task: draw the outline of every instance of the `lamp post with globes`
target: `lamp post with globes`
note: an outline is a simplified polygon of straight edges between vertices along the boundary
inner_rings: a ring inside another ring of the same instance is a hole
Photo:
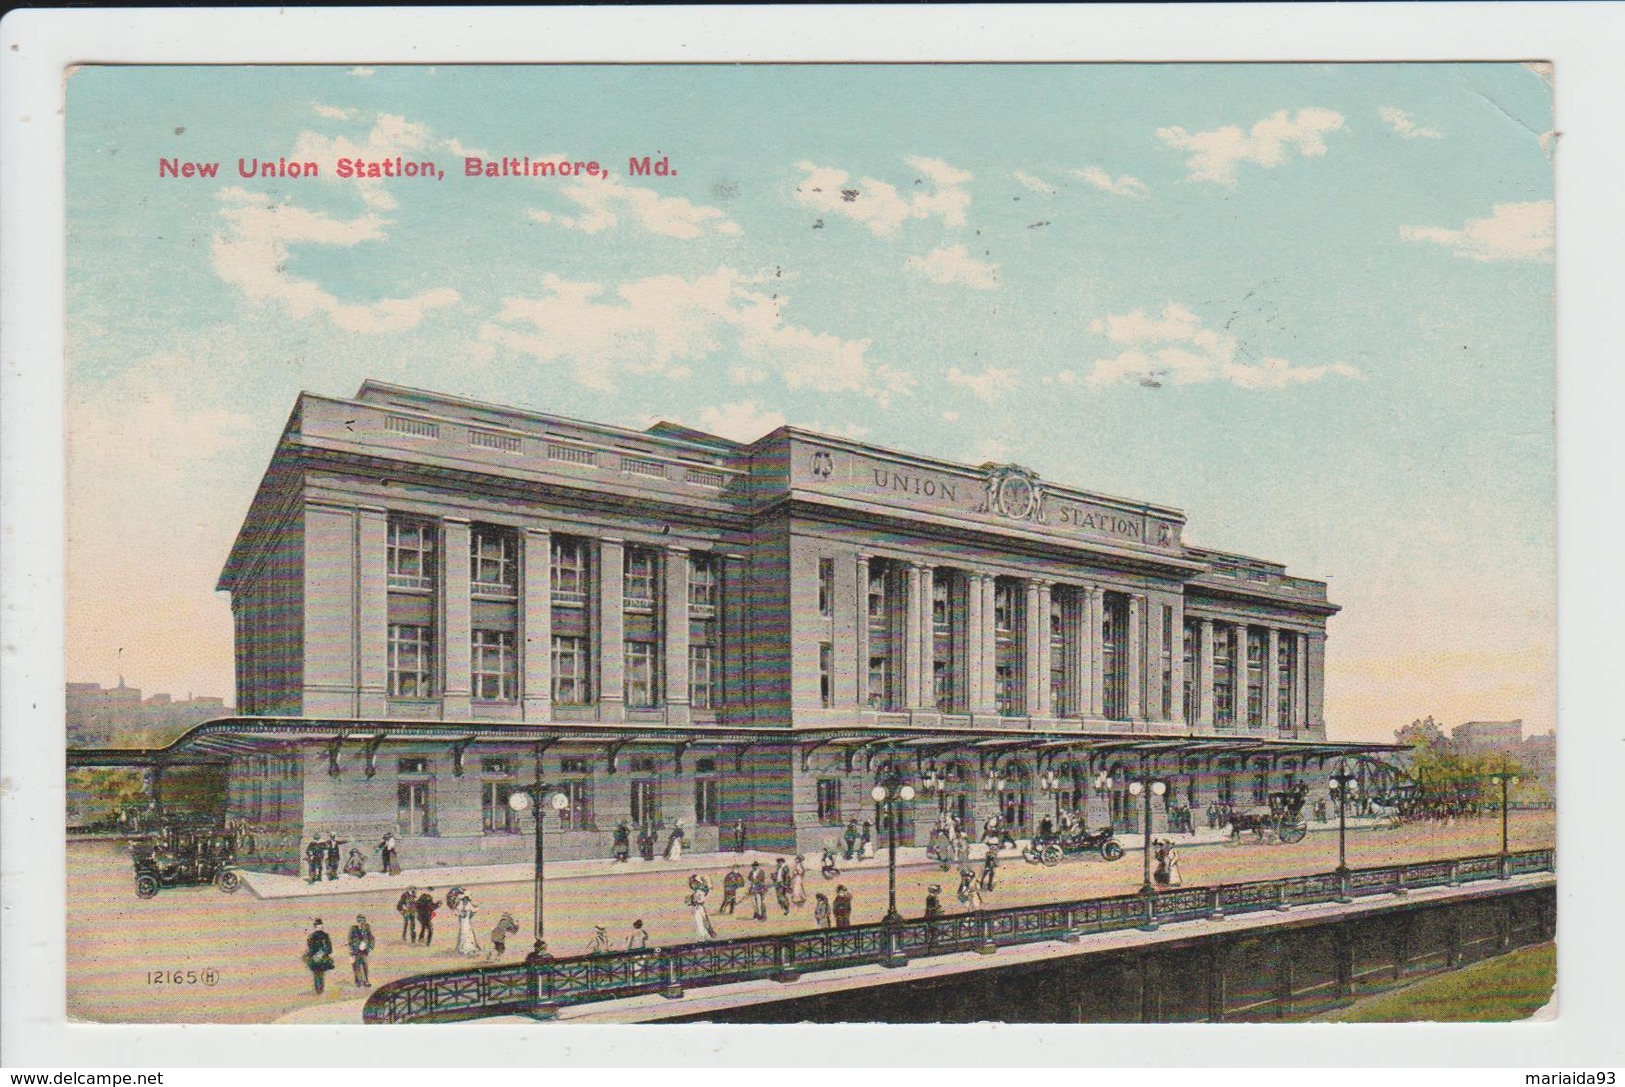
[[[1143,882],[1139,892],[1144,898],[1146,906],[1146,918],[1141,927],[1148,931],[1158,928],[1154,915],[1153,904],[1155,889],[1151,874],[1152,824],[1151,797],[1166,795],[1167,785],[1165,781],[1151,779],[1147,765],[1142,764],[1140,780],[1129,782],[1128,791],[1139,800],[1143,811]]]
[[[509,806],[516,811],[532,810],[535,823],[534,870],[534,922],[535,944],[526,961],[542,961],[552,958],[545,944],[544,881],[544,804],[559,813],[569,806],[569,799],[561,792],[555,792],[549,797],[545,795],[549,788],[541,782],[539,776],[533,785],[514,789],[509,798]]]
[[[903,919],[897,908],[896,891],[896,847],[897,803],[913,801],[916,792],[911,785],[904,783],[896,772],[892,771],[870,792],[876,803],[885,805],[888,848],[888,910],[883,920],[886,927],[887,948],[884,965],[888,967],[900,967],[906,965],[908,960],[901,948],[898,938],[898,931]]]
[[[1352,902],[1349,892],[1349,871],[1346,864],[1346,809],[1349,799],[1359,791],[1358,776],[1348,771],[1346,762],[1341,762],[1337,772],[1329,776],[1328,787],[1336,794],[1338,806],[1339,862],[1336,871],[1339,881],[1339,903]]]
[[[1498,879],[1509,879],[1509,855],[1508,822],[1509,788],[1519,783],[1519,776],[1507,773],[1491,774],[1490,782],[1500,788],[1500,827],[1501,831],[1500,850],[1498,861]]]

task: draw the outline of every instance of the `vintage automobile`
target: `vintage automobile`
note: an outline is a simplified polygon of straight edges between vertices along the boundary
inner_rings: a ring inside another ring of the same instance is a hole
[[[157,895],[161,888],[212,883],[224,893],[235,893],[243,883],[241,875],[234,865],[237,835],[230,831],[204,827],[168,825],[152,833],[129,841],[135,876],[135,890],[138,898],[149,899]]]
[[[1080,827],[1074,831],[1035,837],[1023,853],[1023,857],[1027,862],[1052,867],[1058,865],[1066,855],[1096,852],[1106,861],[1117,861],[1125,854],[1121,844],[1115,840],[1112,829],[1108,827],[1092,832]]]

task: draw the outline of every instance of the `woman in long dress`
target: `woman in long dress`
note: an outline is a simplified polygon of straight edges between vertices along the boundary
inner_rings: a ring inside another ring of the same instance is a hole
[[[665,859],[675,862],[681,860],[685,833],[682,821],[678,819],[671,832],[665,852]]]
[[[804,855],[797,854],[791,869],[790,892],[790,899],[793,905],[798,907],[806,903],[806,895],[804,886],[805,868]]]
[[[691,891],[688,902],[692,908],[696,933],[698,938],[703,941],[713,940],[717,938],[717,933],[710,920],[706,903],[711,889],[709,881],[703,876],[696,874],[690,876],[689,885]]]
[[[460,896],[455,912],[458,920],[458,932],[456,950],[459,955],[472,956],[480,954],[482,950],[473,926],[473,920],[476,914],[476,910],[471,898],[465,893]]]

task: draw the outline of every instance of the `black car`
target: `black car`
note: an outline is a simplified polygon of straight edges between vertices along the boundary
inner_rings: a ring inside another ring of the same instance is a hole
[[[164,887],[213,884],[225,893],[234,893],[242,884],[241,873],[234,867],[236,835],[227,831],[207,828],[167,826],[149,835],[130,840],[137,896],[144,899],[152,898]]]

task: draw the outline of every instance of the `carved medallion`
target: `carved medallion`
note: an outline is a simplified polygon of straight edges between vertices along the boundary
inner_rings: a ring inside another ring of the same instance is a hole
[[[812,453],[810,465],[810,469],[813,475],[821,479],[827,480],[833,475],[833,459],[832,454],[824,450],[817,450]]]
[[[984,500],[978,512],[995,512],[1015,520],[1029,520],[1043,523],[1043,489],[1034,470],[1017,465],[990,465],[984,466],[988,472],[984,482],[985,491]]]

